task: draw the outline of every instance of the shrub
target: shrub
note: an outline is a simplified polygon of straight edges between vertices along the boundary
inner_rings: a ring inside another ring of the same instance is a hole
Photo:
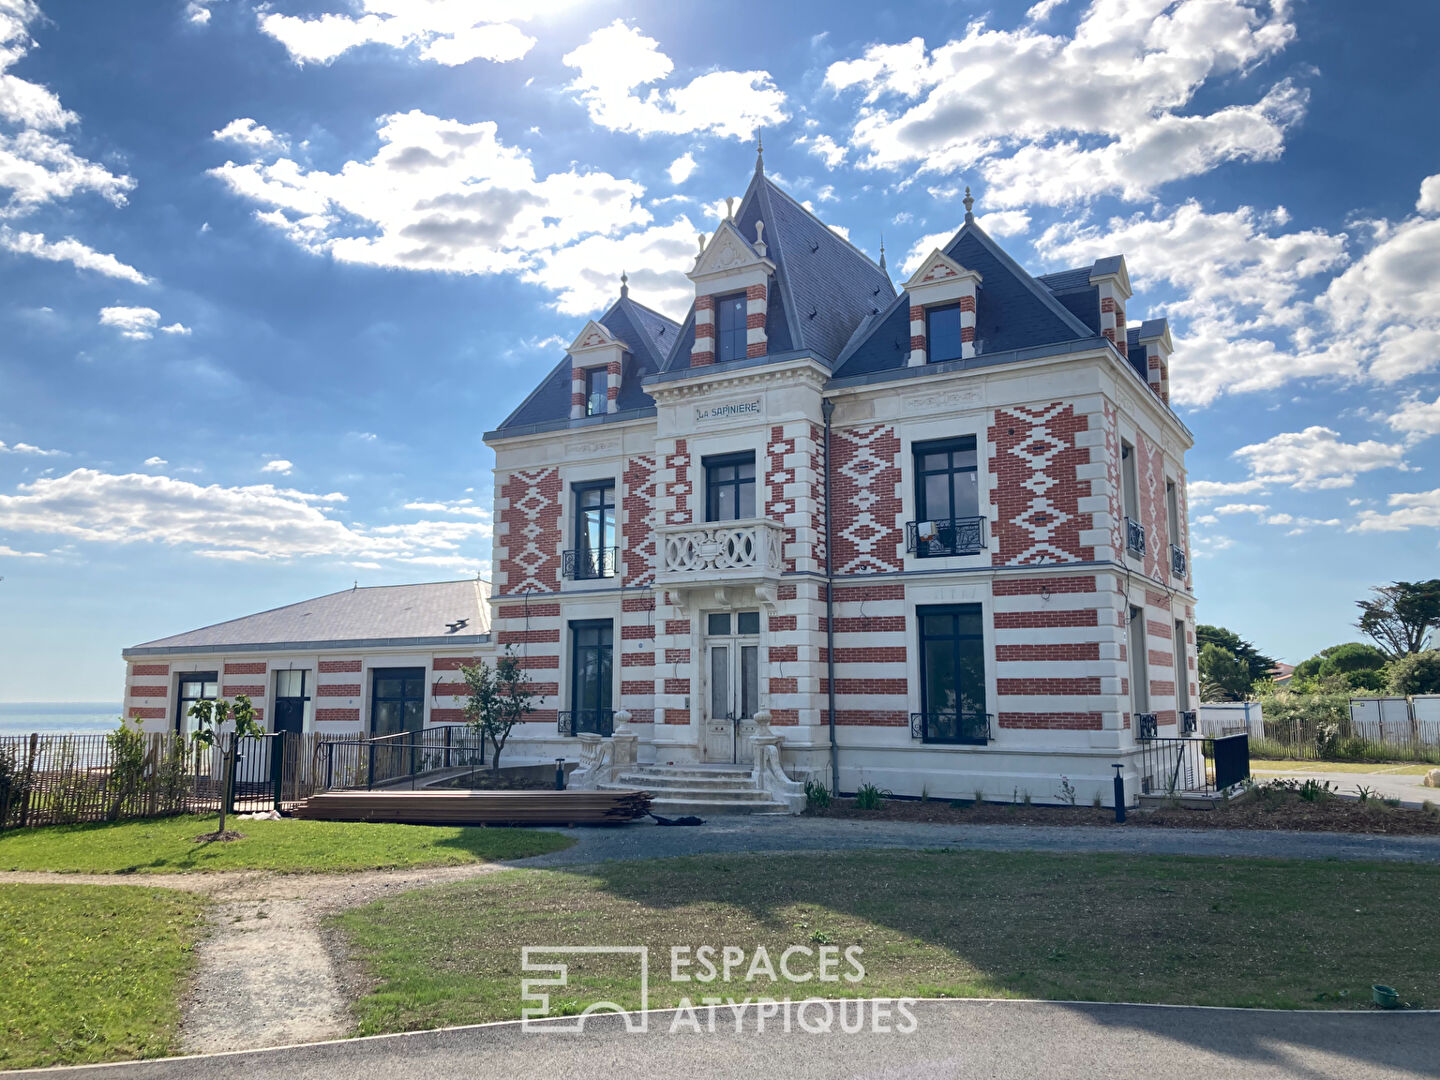
[[[872,784],[867,783],[857,790],[855,801],[856,808],[867,811],[878,810],[884,799],[893,797],[893,792],[887,789],[883,790]]]
[[[804,789],[808,807],[812,809],[827,809],[831,803],[831,793],[824,783],[812,779],[805,782]]]
[[[1440,649],[1433,649],[1406,656],[1392,662],[1387,669],[1388,687],[1392,693],[1407,696],[1411,695],[1440,693]]]

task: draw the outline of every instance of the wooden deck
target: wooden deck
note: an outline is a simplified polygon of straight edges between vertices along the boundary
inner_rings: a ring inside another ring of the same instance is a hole
[[[514,824],[578,825],[583,824],[620,824],[645,816],[652,799],[645,791],[402,791],[332,791],[315,795],[296,806],[293,812],[295,817],[317,820],[459,825]]]

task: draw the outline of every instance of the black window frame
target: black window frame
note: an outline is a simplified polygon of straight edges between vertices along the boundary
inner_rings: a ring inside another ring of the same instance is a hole
[[[202,700],[220,701],[219,671],[178,672],[176,686],[176,709],[174,719],[174,731],[179,732],[186,730],[185,725],[188,719],[188,706]],[[208,697],[203,694],[203,688],[200,697],[184,697],[184,685],[188,683],[214,683],[216,692],[214,697]]]
[[[608,367],[595,367],[585,369],[585,416],[601,415],[607,411],[609,378]]]
[[[618,517],[617,486],[613,477],[572,483],[572,502],[574,513],[574,558],[573,577],[583,579],[607,578],[615,575],[619,524]],[[591,513],[599,514],[599,544],[591,546],[589,524]],[[593,492],[601,492],[601,501],[593,507],[583,505],[585,496]],[[609,510],[608,520],[604,513]]]
[[[963,522],[977,524],[982,528],[978,469],[979,457],[979,438],[970,434],[912,444],[913,487],[917,522]],[[917,556],[923,558],[978,554],[984,546],[984,535],[981,529],[959,529],[952,523],[948,540],[939,534],[933,542],[915,538],[914,550]],[[971,513],[960,513],[961,507],[956,505],[955,475],[967,473],[974,476],[975,504]],[[947,486],[947,506],[941,508],[931,507],[925,481],[932,476],[947,476],[951,478]],[[942,453],[946,454],[946,466],[942,469],[932,469],[922,463],[926,457]],[[972,464],[956,466],[956,454],[971,454]],[[961,535],[973,538],[974,543],[960,543]]]
[[[926,742],[966,745],[986,745],[990,739],[986,676],[984,612],[980,603],[924,605],[916,607],[916,636],[919,652],[920,701],[921,705],[920,724],[912,724],[912,734],[917,734]],[[952,641],[951,668],[957,675],[961,668],[961,647],[964,642],[975,642],[975,652],[970,658],[979,674],[978,688],[963,688],[975,701],[974,689],[978,689],[978,709],[973,703],[968,709],[960,699],[962,688],[957,686],[952,691],[957,699],[955,708],[937,708],[930,700],[929,643]],[[946,634],[930,634],[927,621],[935,618],[949,618],[952,632]],[[961,619],[973,620],[978,629],[974,634],[961,632]]]
[[[571,620],[568,624],[570,638],[569,695],[571,722],[568,733],[577,734],[588,732],[605,735],[611,734],[613,723],[614,677],[614,619],[589,619],[585,620]],[[582,703],[581,660],[590,652],[597,653],[595,704]],[[597,639],[594,643],[582,642],[582,635],[597,633]]]
[[[716,297],[714,301],[714,319],[716,363],[745,359],[748,351],[748,300],[744,291]],[[734,319],[738,319],[738,324],[726,325],[726,312]]]
[[[963,359],[963,330],[961,317],[962,305],[958,302],[936,305],[925,308],[926,345],[926,363],[940,363]],[[954,339],[954,354],[941,356],[936,346],[937,336],[933,330],[936,315],[949,316],[952,312],[955,316]]]
[[[370,692],[368,730],[371,736],[399,734],[403,732],[422,732],[425,724],[426,668],[422,666],[407,666],[403,667],[370,668]],[[379,732],[376,727],[377,706],[382,703],[394,703],[400,703],[401,727],[396,731]],[[380,693],[381,679],[401,681],[401,691],[399,696],[386,695],[382,697]],[[406,703],[418,702],[419,710],[418,724],[412,729],[404,721]],[[418,694],[414,696],[407,694],[405,684],[412,680],[418,682]]]
[[[756,456],[754,451],[739,452],[705,457],[702,461],[705,481],[705,509],[707,522],[716,522],[750,520],[758,515],[758,491],[756,483]],[[736,513],[734,517],[719,517],[719,494],[726,487],[732,490]],[[750,496],[751,514],[741,514],[747,487]],[[727,478],[717,478],[717,472],[731,468],[735,468],[735,476]],[[749,477],[742,475],[741,467],[749,465]]]

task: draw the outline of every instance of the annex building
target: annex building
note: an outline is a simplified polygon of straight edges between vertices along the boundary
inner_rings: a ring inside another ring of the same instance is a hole
[[[591,758],[619,730],[641,764],[749,764],[763,746],[791,781],[835,779],[844,792],[870,782],[904,796],[1059,799],[1063,776],[1082,802],[1109,790],[1116,762],[1137,790],[1140,733],[1180,734],[1198,698],[1183,456],[1193,440],[1168,403],[1169,332],[1164,319],[1128,325],[1129,276],[1121,254],[1063,272],[1032,277],[974,222],[969,195],[958,231],[901,283],[767,179],[760,160],[743,197],[695,255],[693,307],[679,324],[621,293],[603,314],[580,327],[567,351],[515,411],[484,436],[495,455],[492,587],[467,582],[396,589],[451,590],[421,625],[386,624],[334,600],[339,626],[325,639],[277,650],[263,624],[226,624],[130,649],[127,703],[159,727],[175,722],[199,672],[214,678],[198,692],[225,694],[232,681],[263,692],[268,716],[279,722],[281,689],[313,686],[305,730],[383,731],[459,720],[459,662],[513,648],[536,681],[543,705],[511,739],[508,756]]]

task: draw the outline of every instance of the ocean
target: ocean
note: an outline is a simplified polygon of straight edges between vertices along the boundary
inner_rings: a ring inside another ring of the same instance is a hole
[[[78,733],[93,734],[106,733],[118,726],[121,709],[121,703],[64,702],[23,703],[0,703],[0,736],[28,734],[34,732],[47,734],[58,733]]]

